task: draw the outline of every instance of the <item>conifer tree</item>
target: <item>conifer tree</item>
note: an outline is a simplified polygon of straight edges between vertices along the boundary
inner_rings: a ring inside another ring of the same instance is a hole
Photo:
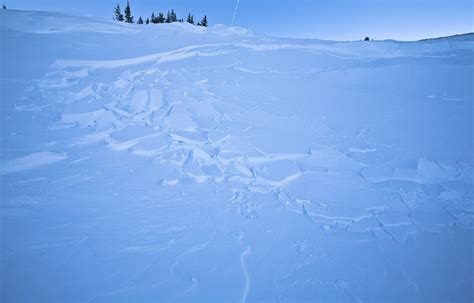
[[[150,18],[150,22],[153,23],[157,23],[157,19],[154,14],[154,12],[153,12]]]
[[[2,5],[3,10],[6,10],[7,8],[5,4]]]
[[[115,17],[113,18],[117,21],[124,21],[124,17],[122,13],[121,14],[121,9],[119,5],[120,4],[117,4],[114,10]]]
[[[193,15],[192,15],[189,13],[186,21],[191,24],[194,24]]]
[[[170,11],[168,11],[166,19],[166,23],[171,23],[171,15]]]
[[[130,6],[129,1],[127,1],[127,5],[124,11],[125,21],[125,22],[130,23],[134,23],[133,19],[134,17],[132,15]]]
[[[208,25],[207,16],[205,15],[202,20],[197,24],[200,26],[202,26],[207,27]]]
[[[173,8],[170,14],[171,23],[172,22],[176,22],[178,21],[176,13],[175,14],[174,10]]]
[[[137,22],[137,24],[144,24],[142,17],[140,16]]]
[[[149,18],[147,18],[145,22],[147,24],[151,23],[150,22]]]
[[[155,23],[165,23],[165,19],[164,14],[160,12],[157,18],[157,22]]]

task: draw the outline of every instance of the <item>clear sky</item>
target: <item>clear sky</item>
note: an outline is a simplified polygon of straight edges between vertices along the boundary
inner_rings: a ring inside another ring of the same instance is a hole
[[[165,11],[174,8],[180,18],[185,18],[188,12],[194,13],[195,19],[200,19],[203,14],[207,14],[211,25],[219,23],[230,25],[238,2],[234,24],[248,28],[257,33],[283,37],[316,38],[334,40],[357,40],[366,36],[379,39],[416,40],[421,38],[436,37],[473,31],[473,0],[279,0],[129,0],[136,20],[140,14],[143,18],[154,12]],[[118,3],[124,8],[127,0],[0,0],[11,9],[66,11],[98,16],[104,18],[112,18],[113,7]]]

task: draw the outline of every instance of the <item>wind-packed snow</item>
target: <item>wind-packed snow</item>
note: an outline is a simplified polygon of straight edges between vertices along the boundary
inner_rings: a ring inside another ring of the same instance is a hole
[[[473,74],[474,36],[470,35],[417,42],[337,42],[263,37],[241,28],[218,25],[206,28],[186,24],[130,25],[59,13],[0,10],[1,50],[1,130],[0,289],[2,302],[190,302],[379,302],[383,301],[468,302],[473,301]]]

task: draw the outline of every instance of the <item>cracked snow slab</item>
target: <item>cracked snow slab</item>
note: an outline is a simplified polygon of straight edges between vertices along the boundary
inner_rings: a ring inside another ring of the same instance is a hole
[[[2,54],[8,57],[2,70],[1,161],[0,248],[1,301],[72,301],[259,302],[472,301],[473,164],[472,155],[472,35],[417,42],[338,42],[262,37],[242,28],[221,26],[199,27],[184,23],[162,24],[150,26],[129,25],[60,13],[7,10],[1,12]],[[27,56],[17,46],[47,50]]]

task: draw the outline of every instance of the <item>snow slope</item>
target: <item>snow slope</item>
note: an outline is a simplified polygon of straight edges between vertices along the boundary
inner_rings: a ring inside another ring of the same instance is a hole
[[[417,42],[337,42],[263,37],[241,28],[217,25],[206,29],[185,24],[128,25],[59,13],[1,10],[1,144],[0,167],[1,189],[0,230],[1,242],[0,281],[1,301],[76,302],[179,302],[315,302],[446,301],[467,302],[473,300],[473,71],[474,35]]]

